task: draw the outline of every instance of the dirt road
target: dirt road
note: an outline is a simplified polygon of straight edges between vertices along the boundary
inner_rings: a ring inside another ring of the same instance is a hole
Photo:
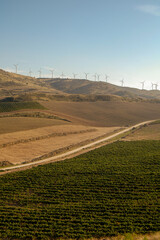
[[[76,153],[81,153],[81,151],[85,149],[89,149],[91,150],[93,148],[97,145],[101,143],[112,139],[120,135],[129,131],[133,128],[138,128],[136,127],[142,126],[146,124],[148,124],[156,120],[152,120],[150,121],[146,121],[135,125],[125,129],[117,133],[113,134],[112,135],[99,140],[93,142],[89,144],[87,144],[81,147],[79,147],[73,150],[66,152],[62,154],[45,159],[37,161],[24,164],[17,165],[9,167],[4,167],[6,168],[1,169],[2,172],[11,170],[18,169],[31,166],[38,165],[54,161],[58,161]]]

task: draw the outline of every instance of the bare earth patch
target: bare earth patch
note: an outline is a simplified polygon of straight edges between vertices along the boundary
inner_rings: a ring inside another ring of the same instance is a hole
[[[112,102],[108,101],[100,102],[62,102],[54,101],[42,102],[41,100],[40,104],[53,111],[54,114],[72,121],[73,123],[86,125],[90,126],[103,127],[126,126],[128,125],[131,126],[137,123],[149,120],[160,119],[160,103],[134,102]]]
[[[3,117],[5,118],[0,118],[0,134],[9,133],[13,132],[26,130],[38,128],[48,126],[56,125],[67,124],[67,122],[61,120],[51,119],[42,118],[22,117]]]

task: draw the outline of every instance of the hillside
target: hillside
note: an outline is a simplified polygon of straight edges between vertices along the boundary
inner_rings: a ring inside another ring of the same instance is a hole
[[[160,119],[160,103],[140,102],[120,102],[108,101],[86,102],[76,102],[54,101],[44,101],[46,102],[41,101],[40,104],[49,109],[59,116],[67,119],[74,123],[83,124],[91,126],[104,127],[114,126],[118,126],[133,125],[139,122],[154,119]]]
[[[70,94],[86,94],[103,95],[107,95],[109,94],[123,97],[134,98],[138,98],[136,97],[151,99],[156,98],[160,99],[160,91],[156,90],[149,91],[147,90],[142,90],[134,88],[124,87],[117,86],[109,83],[101,82],[97,82],[88,80],[80,79],[62,79],[58,78],[56,79],[43,79],[44,83],[45,82],[53,88]]]
[[[117,86],[109,83],[102,82],[98,82],[82,79],[68,79],[56,78],[52,79],[42,78],[36,78],[22,75],[8,72],[0,69],[0,98],[15,96],[26,95],[26,94],[30,96],[34,99],[43,99],[47,100],[48,99],[70,101],[130,101],[134,100],[135,101],[149,101],[155,101],[155,99],[160,100],[160,90],[154,90],[150,91],[146,90],[142,90],[134,88],[124,87]]]
[[[5,71],[0,69],[0,97],[11,96],[18,95],[26,93],[28,94],[37,93],[45,93],[56,94],[60,94],[61,92],[52,88],[50,88],[46,86],[39,80],[38,80],[35,78],[22,75],[8,72]]]

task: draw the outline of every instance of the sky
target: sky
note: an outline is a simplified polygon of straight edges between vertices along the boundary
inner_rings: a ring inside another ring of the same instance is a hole
[[[42,72],[42,77],[51,77],[50,69],[54,69],[54,77],[60,76],[63,72],[66,77],[73,77],[73,73],[77,74],[77,78],[85,78],[84,73],[89,73],[87,78],[94,81],[94,73],[100,74],[100,80],[105,82],[105,75],[109,75],[108,82],[121,86],[120,80],[124,79],[124,85],[131,87],[141,88],[141,82],[145,80],[145,89],[151,89],[151,82],[156,83],[160,83],[160,0],[26,0],[0,0],[0,68],[8,71],[15,72],[15,68],[14,64],[18,64],[18,73],[28,75],[31,70],[33,76],[39,77],[39,72],[40,68]]]

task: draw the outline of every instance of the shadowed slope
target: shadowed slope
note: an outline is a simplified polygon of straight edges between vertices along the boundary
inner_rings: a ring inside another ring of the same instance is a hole
[[[60,116],[65,117],[73,122],[85,124],[93,126],[98,126],[102,127],[106,126],[116,126],[133,125],[136,123],[141,122],[146,120],[150,120],[160,118],[160,103],[152,103],[138,102],[140,103],[132,102],[61,102],[51,101],[49,102],[41,102],[42,105],[52,110]]]
[[[47,79],[45,80],[49,85],[55,89],[71,94],[103,94],[101,95],[110,94],[125,97],[135,98],[139,97],[152,99],[153,98],[159,98],[160,100],[160,93],[158,90],[154,90],[150,91],[137,89],[136,88],[122,87],[118,86],[108,83],[102,82],[98,82],[81,79],[62,79],[56,78],[58,79]]]

